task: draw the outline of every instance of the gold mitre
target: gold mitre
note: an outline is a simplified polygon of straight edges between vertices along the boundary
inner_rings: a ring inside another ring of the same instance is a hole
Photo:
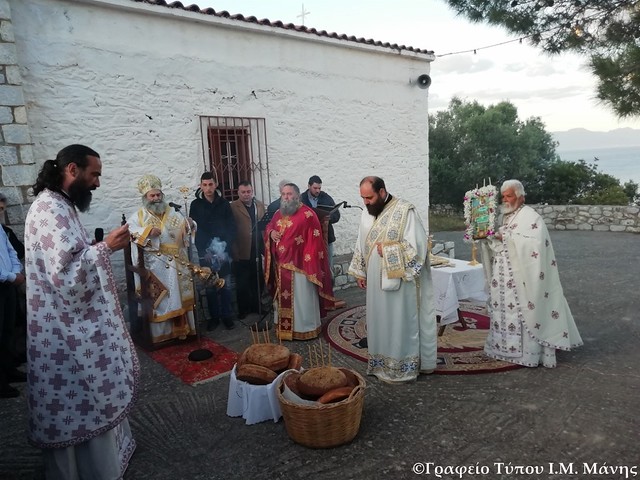
[[[154,175],[150,174],[146,174],[138,181],[137,185],[138,189],[142,195],[146,195],[149,191],[153,189],[162,190],[162,184],[160,179]]]

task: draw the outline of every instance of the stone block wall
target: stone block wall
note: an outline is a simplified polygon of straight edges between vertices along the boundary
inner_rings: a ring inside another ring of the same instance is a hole
[[[576,230],[622,232],[640,233],[640,206],[612,206],[606,205],[602,206],[588,205],[530,205],[543,217],[548,229],[553,230]]]
[[[640,233],[640,206],[612,206],[606,205],[602,206],[584,205],[530,205],[542,216],[549,230],[572,230]],[[348,267],[351,260],[351,255],[342,255],[334,258],[334,290],[346,289],[356,285],[355,278],[347,274]],[[455,258],[455,242],[435,242],[432,247],[433,254]]]
[[[447,215],[452,216],[461,213],[460,208],[456,208],[452,205],[448,204],[436,204],[429,206],[429,210],[430,214],[437,215]]]
[[[32,147],[25,103],[22,87],[22,80],[18,65],[18,61],[11,17],[11,10],[8,0],[0,0],[0,190],[7,198],[6,218],[2,220],[13,229],[19,238],[23,236],[26,211],[28,189],[34,183],[37,173]]]
[[[348,269],[352,258],[351,254],[335,256],[333,265],[334,275],[334,291],[345,289],[357,286],[355,277],[347,274]]]
[[[334,291],[341,290],[357,286],[355,278],[347,273],[352,258],[352,254],[335,256],[333,268],[334,272]],[[432,245],[432,252],[434,255],[447,256],[450,258],[455,258],[454,242],[437,242]]]

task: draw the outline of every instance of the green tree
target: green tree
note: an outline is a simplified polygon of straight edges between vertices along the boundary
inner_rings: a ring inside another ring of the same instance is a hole
[[[628,198],[619,184],[605,189],[595,191],[581,198],[577,199],[575,203],[586,205],[628,205]]]
[[[540,189],[540,198],[542,202],[557,205],[566,205],[585,193],[593,173],[591,167],[583,160],[576,162],[572,162],[558,161],[551,165],[544,174],[544,181],[541,182]]]
[[[555,149],[556,144],[538,117],[523,121],[519,120],[516,107],[508,101],[485,107],[476,102],[466,102],[453,97],[447,110],[437,112],[429,118],[430,174],[430,189],[431,203],[445,203],[461,207],[465,192],[489,179],[496,185],[508,178],[517,178],[534,188],[529,188],[528,199],[532,202],[540,201],[539,186],[543,180],[545,170],[557,160]]]
[[[638,0],[445,0],[455,11],[474,22],[482,22],[502,26],[512,33],[521,36],[551,55],[570,51],[586,56],[593,74],[598,78],[596,96],[621,117],[640,116],[640,10]]]
[[[437,112],[429,117],[430,185],[430,204],[449,204],[461,209],[465,192],[490,180],[497,185],[510,178],[518,178],[526,187],[528,203],[626,205],[637,201],[638,185],[631,181],[622,186],[617,178],[599,171],[596,157],[591,164],[582,159],[576,162],[562,161],[555,151],[556,144],[539,119],[534,117],[523,121],[519,120],[516,107],[505,101],[485,108],[476,101],[468,102],[453,97],[447,110]]]
[[[639,187],[638,183],[632,181],[624,182],[623,189],[628,199],[629,204],[640,205],[640,200]]]
[[[594,205],[626,205],[631,203],[629,192],[621,186],[619,180],[612,176],[598,171],[596,163],[588,164],[582,159],[576,162],[562,161],[554,162],[545,172],[540,186],[539,197],[542,202],[559,205],[571,204]]]

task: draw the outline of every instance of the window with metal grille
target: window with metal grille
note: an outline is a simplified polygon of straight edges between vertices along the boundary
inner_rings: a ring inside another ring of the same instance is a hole
[[[265,119],[261,118],[237,117],[204,117],[200,117],[205,169],[213,172],[218,182],[218,188],[224,198],[230,201],[238,199],[237,190],[240,181],[250,181],[253,186],[255,196],[266,204],[270,202],[270,193]]]

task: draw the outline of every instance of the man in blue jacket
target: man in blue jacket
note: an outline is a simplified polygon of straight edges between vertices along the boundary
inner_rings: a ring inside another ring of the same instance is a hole
[[[230,280],[231,266],[231,247],[236,237],[236,225],[229,201],[223,198],[217,189],[218,183],[211,172],[204,172],[201,177],[200,188],[196,193],[196,198],[190,205],[189,215],[197,224],[196,237],[195,241],[201,265],[210,267],[220,275],[225,281],[224,287],[220,288],[210,287],[206,289],[208,308],[211,317],[207,325],[207,330],[211,331],[217,327],[221,320],[227,329],[235,328],[231,302]]]
[[[22,266],[15,251],[3,229],[0,229],[0,398],[9,398],[19,396],[19,391],[13,387],[9,383],[26,381],[26,373],[17,370],[14,359],[15,347],[14,333],[17,305],[16,301],[17,295],[17,287],[25,282],[25,277],[22,271]]]

